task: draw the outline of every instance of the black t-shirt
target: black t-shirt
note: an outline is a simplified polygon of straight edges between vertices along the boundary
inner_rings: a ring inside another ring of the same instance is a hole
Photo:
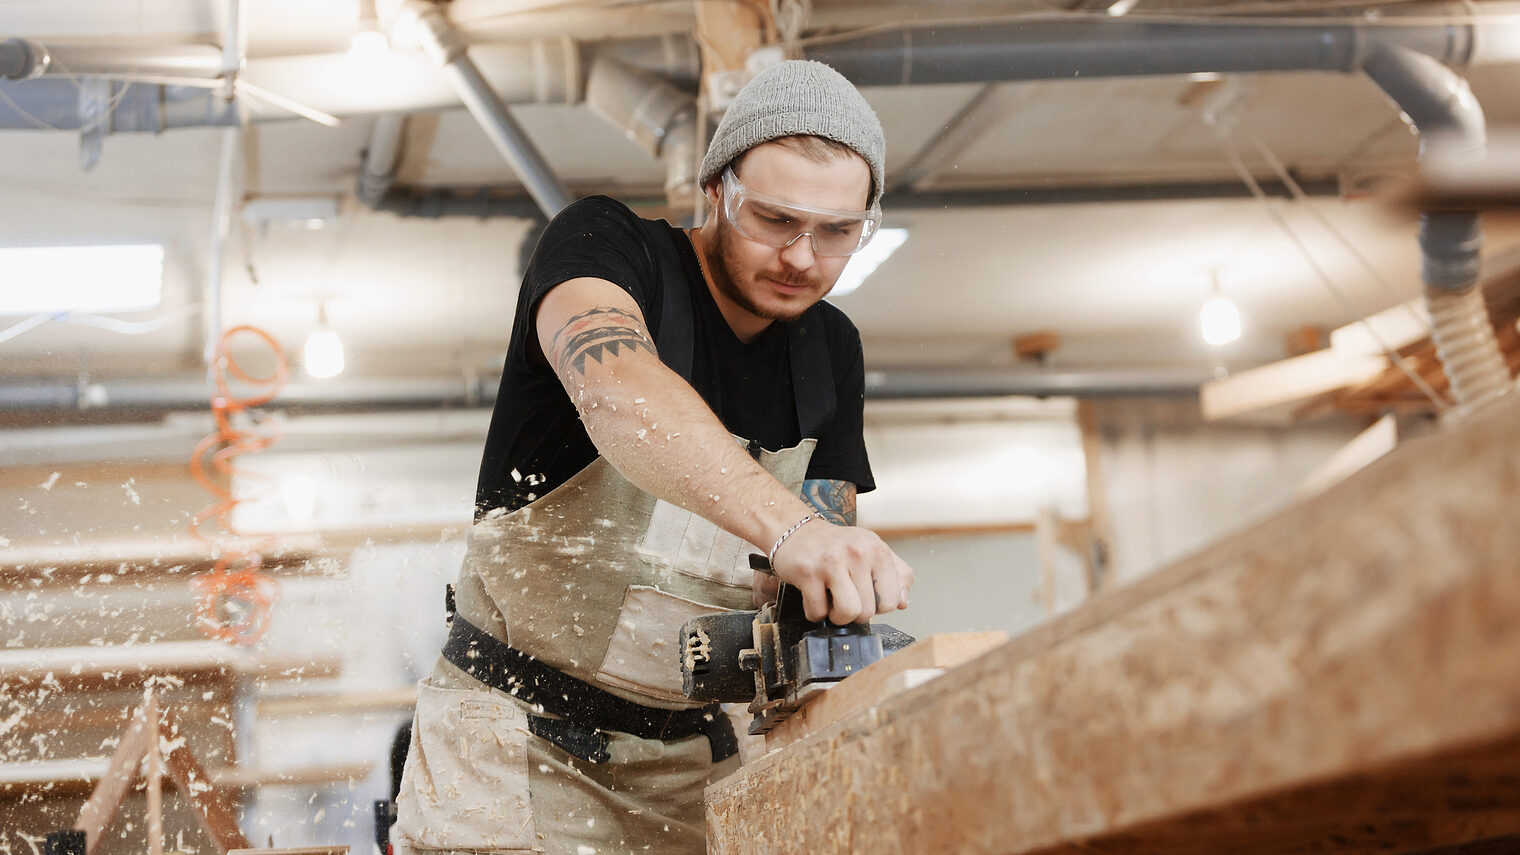
[[[517,303],[515,322],[485,447],[477,490],[477,516],[499,506],[513,511],[556,488],[595,459],[598,454],[552,367],[530,357],[537,304],[554,286],[574,278],[597,277],[619,285],[636,300],[657,343],[663,307],[663,287],[650,232],[630,209],[609,197],[595,196],[576,201],[553,219],[541,237],[526,270]],[[692,244],[685,233],[660,221],[656,239],[673,241],[695,305],[691,383],[729,431],[773,451],[796,445],[800,440],[786,325],[775,322],[753,342],[741,343],[724,320],[705,283]],[[806,478],[849,481],[862,493],[875,488],[863,440],[863,359],[858,331],[837,307],[821,302],[812,308],[825,332],[837,398],[834,415],[820,433]]]

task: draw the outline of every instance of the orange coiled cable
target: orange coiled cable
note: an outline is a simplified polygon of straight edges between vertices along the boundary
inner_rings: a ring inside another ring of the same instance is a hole
[[[275,580],[261,571],[263,553],[275,540],[266,536],[234,546],[226,544],[223,537],[240,536],[232,522],[232,511],[240,501],[229,487],[235,474],[248,474],[233,465],[235,457],[265,449],[277,439],[276,433],[259,431],[259,423],[250,412],[244,420],[236,417],[275,398],[289,378],[289,364],[284,352],[271,335],[255,327],[245,325],[228,328],[217,340],[212,367],[215,391],[210,403],[216,430],[201,440],[193,450],[190,467],[197,482],[218,500],[192,517],[188,527],[193,537],[216,546],[217,559],[211,570],[190,580],[197,593],[196,625],[207,637],[243,647],[255,644],[267,629],[280,588]],[[249,375],[231,354],[231,339],[244,333],[257,337],[272,351],[277,365],[268,377]],[[233,394],[228,377],[263,389],[260,393],[240,397]],[[201,531],[202,526],[213,519],[221,530],[214,538]],[[219,479],[207,472],[208,459],[210,468]]]

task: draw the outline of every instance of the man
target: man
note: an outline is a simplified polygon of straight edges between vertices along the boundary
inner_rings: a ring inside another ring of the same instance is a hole
[[[698,175],[711,210],[702,228],[688,233],[638,218],[615,201],[598,196],[572,204],[548,226],[524,275],[510,349],[483,460],[477,506],[448,645],[430,680],[422,682],[395,837],[399,849],[570,853],[703,851],[702,788],[737,767],[735,734],[717,707],[696,708],[682,696],[677,648],[680,623],[699,614],[744,607],[774,595],[774,582],[749,570],[749,554],[767,551],[777,577],[802,591],[808,618],[848,624],[906,605],[914,574],[875,534],[853,527],[856,492],[874,486],[862,439],[863,371],[858,333],[838,309],[820,302],[879,221],[885,143],[875,114],[845,78],[820,63],[790,61],[763,72],[739,93],[719,126]]]

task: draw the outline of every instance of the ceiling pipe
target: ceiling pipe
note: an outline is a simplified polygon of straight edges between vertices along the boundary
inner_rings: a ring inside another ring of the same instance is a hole
[[[804,56],[833,65],[858,85],[902,85],[1212,73],[1249,73],[1299,71],[1365,72],[1387,94],[1422,134],[1422,155],[1430,134],[1446,137],[1457,150],[1481,157],[1485,145],[1483,112],[1461,77],[1442,64],[1464,65],[1476,57],[1482,19],[1464,9],[1464,18],[1431,25],[1409,22],[1282,25],[1263,20],[1180,23],[1124,19],[1087,22],[1031,21],[925,27],[909,26],[857,36],[815,39],[805,45]],[[1476,283],[1481,237],[1476,211],[1425,212],[1419,232],[1428,302],[1435,325],[1438,350],[1463,413],[1506,394],[1513,385]],[[1499,22],[1494,32],[1507,30],[1513,26]]]
[[[50,58],[45,48],[34,42],[16,38],[0,41],[0,79],[27,79],[39,76],[46,71]]]
[[[0,129],[80,130],[100,122],[107,133],[161,133],[169,129],[192,127],[225,127],[238,124],[238,114],[230,103],[213,90],[201,88],[101,81],[109,87],[100,93],[100,98],[112,106],[107,115],[97,115],[82,108],[81,87],[76,81],[46,77],[0,85],[0,90],[6,97],[0,99]]]
[[[408,121],[407,115],[392,113],[377,116],[371,131],[369,143],[365,148],[357,181],[355,193],[359,201],[367,207],[378,210],[395,182],[400,162]]]
[[[1194,395],[1209,375],[1196,369],[1167,369],[1111,371],[1034,371],[997,368],[940,368],[932,369],[891,369],[867,372],[865,397],[872,399],[983,397],[1013,395],[1043,397],[1178,396]],[[266,408],[314,412],[362,412],[384,410],[490,407],[494,402],[501,377],[497,373],[401,378],[340,377],[324,381],[292,380]],[[114,380],[49,383],[45,382],[0,384],[0,411],[11,417],[80,414],[145,416],[177,411],[205,411],[207,398],[203,378],[184,377],[161,380]]]
[[[1514,386],[1478,284],[1482,235],[1477,210],[1434,210],[1421,213],[1419,240],[1423,255],[1422,271],[1427,308],[1432,319],[1432,336],[1458,406],[1459,416],[1506,396]],[[1420,157],[1423,161],[1432,145],[1438,145],[1445,157],[1467,162],[1482,160],[1487,145],[1484,114],[1464,80],[1434,59],[1399,46],[1374,43],[1362,68],[1382,88],[1421,134]]]
[[[1474,24],[1460,23],[1419,24],[1326,23],[1322,25],[1280,25],[1263,19],[1186,23],[1147,22],[1133,17],[1084,21],[1011,21],[925,26],[908,25],[859,36],[813,39],[803,43],[804,57],[826,62],[861,87],[1220,73],[1247,73],[1320,70],[1350,73],[1360,71],[1370,46],[1378,43],[1407,48],[1447,63],[1464,64],[1474,57]]]
[[[665,192],[670,206],[691,207],[696,197],[697,104],[695,95],[680,89],[655,74],[632,67],[610,57],[598,57],[592,63],[587,77],[586,106],[651,155],[662,159],[666,166]]]
[[[547,217],[551,218],[572,201],[570,194],[501,100],[492,90],[468,54],[467,46],[441,7],[426,0],[410,0],[406,6],[417,19],[424,49],[442,69],[455,91]]]

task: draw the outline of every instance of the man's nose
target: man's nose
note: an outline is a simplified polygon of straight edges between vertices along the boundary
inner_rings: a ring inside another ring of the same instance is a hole
[[[796,237],[782,249],[780,255],[782,260],[790,266],[802,270],[808,269],[814,264],[816,257],[816,249],[815,240],[811,232],[803,232]]]

